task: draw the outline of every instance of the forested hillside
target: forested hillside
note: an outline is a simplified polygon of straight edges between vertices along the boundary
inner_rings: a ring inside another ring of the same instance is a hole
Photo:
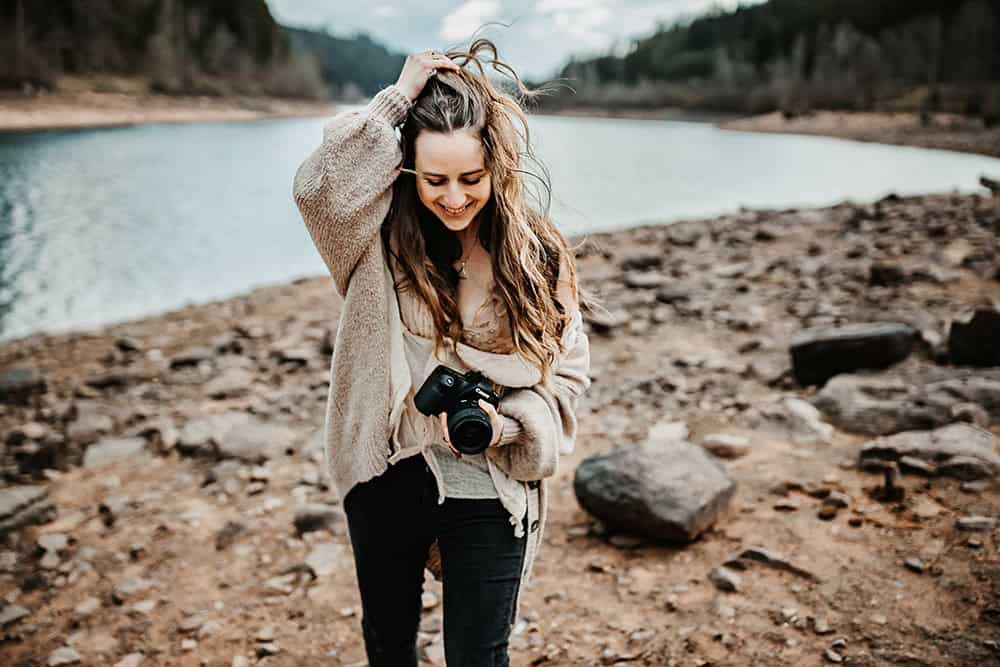
[[[397,75],[403,60],[364,36],[342,39],[320,33],[287,29],[277,24],[263,0],[53,0],[0,0],[0,89],[27,91],[58,88],[68,77],[107,91],[223,95],[245,94],[317,98],[370,95]]]
[[[399,74],[405,59],[404,55],[391,52],[365,35],[357,35],[353,37],[338,37],[320,32],[289,28],[293,46],[298,50],[313,52],[318,60],[321,74],[335,97],[344,100],[373,95],[385,86],[394,82]]]
[[[624,57],[608,56],[569,63],[562,72],[578,93],[559,95],[549,103],[649,106],[675,105],[738,111],[765,111],[779,108],[792,112],[813,108],[856,109],[919,109],[991,114],[1000,113],[1000,95],[995,84],[1000,78],[1000,0],[771,0],[767,3],[714,14],[666,28],[636,42]]]

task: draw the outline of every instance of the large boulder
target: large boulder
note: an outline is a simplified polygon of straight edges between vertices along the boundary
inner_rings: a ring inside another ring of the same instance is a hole
[[[800,385],[821,385],[836,375],[862,369],[879,369],[886,368],[904,359],[911,353],[916,335],[915,329],[906,323],[875,322],[851,324],[839,327],[819,327],[802,331],[793,338],[790,348],[794,377]]]
[[[957,365],[985,367],[990,366],[1000,366],[1000,312],[995,309],[978,308],[966,319],[953,321],[950,326],[948,340],[948,350],[950,361]]]
[[[177,449],[185,454],[214,457],[224,459],[232,458],[251,463],[259,463],[282,455],[295,444],[296,434],[290,427],[235,410],[224,413],[198,417],[187,422],[182,429],[177,442]]]
[[[576,468],[573,490],[581,507],[611,527],[642,535],[654,540],[686,543],[692,541],[713,524],[718,516],[730,504],[737,486],[723,466],[701,448],[686,441],[644,442],[616,449],[605,454],[589,457]]]
[[[887,435],[904,431],[933,429],[956,421],[956,408],[963,404],[975,404],[981,406],[994,422],[1000,419],[1000,378],[967,375],[926,382],[914,382],[895,377],[872,377],[853,375],[843,375],[832,378],[812,400],[813,404],[838,428],[844,431],[870,435]]]
[[[934,465],[940,474],[956,477],[966,480],[1000,475],[1000,456],[996,451],[997,438],[990,432],[967,424],[953,424],[933,431],[908,431],[870,441],[863,446],[859,455],[859,464],[866,468],[874,461],[898,461],[904,457],[913,457]]]

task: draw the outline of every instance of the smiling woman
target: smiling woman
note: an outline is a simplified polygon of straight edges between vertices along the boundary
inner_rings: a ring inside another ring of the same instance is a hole
[[[524,93],[530,93],[487,40],[476,40],[467,52],[421,52],[408,57],[397,83],[381,91],[363,110],[342,113],[326,124],[324,142],[302,165],[295,177],[295,201],[344,301],[333,355],[324,449],[347,516],[363,608],[362,629],[370,665],[417,665],[415,645],[424,567],[444,583],[444,640],[448,665],[506,665],[508,638],[517,615],[521,583],[529,579],[548,511],[545,480],[556,473],[559,458],[575,448],[577,401],[589,385],[589,343],[583,327],[572,252],[544,208],[526,201],[521,156],[533,156],[526,118],[518,102],[494,86],[485,76],[481,52],[492,53],[494,69],[511,75]],[[442,397],[427,414],[416,407],[426,390]],[[477,421],[475,442],[462,436],[462,425]]]

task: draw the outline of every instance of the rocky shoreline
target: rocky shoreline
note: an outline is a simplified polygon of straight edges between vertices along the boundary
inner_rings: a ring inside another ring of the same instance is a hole
[[[30,96],[0,96],[0,132],[21,132],[60,129],[77,129],[156,123],[238,121],[293,117],[324,116],[334,112],[334,105],[324,102],[266,97],[207,97],[112,93],[82,91],[53,93]]]
[[[720,127],[733,130],[828,136],[859,141],[957,151],[1000,157],[1000,127],[987,128],[979,119],[954,114],[940,113],[930,114],[924,122],[919,113],[857,112],[818,111],[789,117],[777,112],[721,122]]]
[[[553,477],[549,527],[511,644],[512,664],[721,665],[854,664],[985,665],[1000,660],[1000,541],[996,527],[1000,509],[996,436],[1000,434],[1000,314],[1000,198],[983,195],[932,195],[818,209],[749,211],[708,219],[576,238],[581,281],[600,296],[606,310],[589,315],[594,383],[581,406],[578,445]],[[326,484],[318,442],[339,305],[328,278],[318,277],[93,331],[31,336],[0,345],[0,465],[7,487],[0,490],[2,664],[235,665],[364,664],[353,563],[338,494]],[[427,583],[419,641],[426,662],[442,665],[440,584]],[[606,490],[625,489],[642,512],[628,519]]]

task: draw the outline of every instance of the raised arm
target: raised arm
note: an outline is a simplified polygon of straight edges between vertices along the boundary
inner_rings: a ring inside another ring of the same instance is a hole
[[[325,124],[322,142],[299,167],[294,179],[294,197],[307,228],[335,283],[338,293],[345,295],[352,271],[368,245],[377,239],[378,232],[391,204],[392,185],[397,176],[402,154],[394,129],[405,119],[411,105],[410,100],[395,84],[382,90],[363,109],[338,113]]]

